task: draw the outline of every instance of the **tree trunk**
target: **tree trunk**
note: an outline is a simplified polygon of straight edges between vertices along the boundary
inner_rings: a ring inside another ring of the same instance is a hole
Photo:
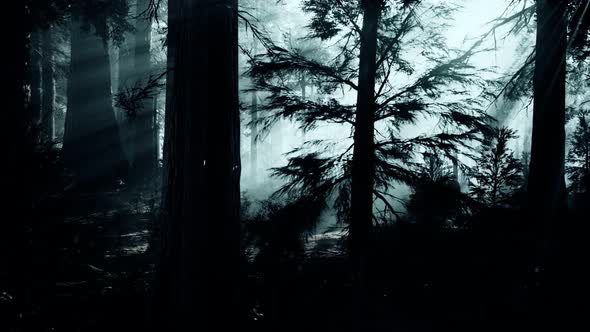
[[[30,74],[31,98],[30,102],[32,121],[35,126],[39,123],[41,116],[42,92],[41,93],[42,76],[41,69],[42,71],[41,63],[42,61],[41,34],[38,30],[31,33],[31,54],[30,61],[31,61],[29,69]]]
[[[365,253],[373,215],[373,196],[375,167],[374,142],[374,113],[377,39],[378,23],[381,7],[381,0],[363,0],[364,14],[361,38],[357,104],[354,137],[354,146],[352,166],[351,199],[351,220],[349,237],[351,254],[360,260]]]
[[[529,175],[528,182],[529,206],[531,220],[544,238],[549,234],[551,226],[567,208],[564,171],[565,151],[565,81],[566,31],[566,2],[559,0],[537,0],[537,25],[536,58],[534,77],[534,102],[532,138]]]
[[[70,81],[68,85],[68,111],[66,115],[66,120],[64,138],[64,160],[68,169],[74,173],[75,178],[80,184],[91,188],[101,184],[109,185],[118,177],[124,176],[126,171],[126,162],[123,158],[119,136],[119,131],[112,106],[110,68],[107,43],[104,38],[96,34],[93,27],[87,29],[84,25],[84,19],[75,10],[72,14],[71,47],[71,66]]]
[[[301,91],[302,95],[302,99],[304,102],[307,98],[307,85],[305,79],[305,77],[302,73],[302,77],[300,83]],[[302,145],[305,144],[305,143],[307,139],[305,130],[302,130],[301,135],[302,142],[301,143]]]
[[[54,46],[52,32],[52,28],[50,27],[43,31],[42,52],[43,52],[42,71],[43,92],[41,117],[42,131],[46,140],[49,141],[53,141],[55,134],[54,116],[56,88],[55,87],[54,53]]]
[[[257,93],[252,91],[251,104],[252,108],[250,130],[251,130],[250,145],[250,172],[251,180],[255,183],[257,183],[258,177],[258,157],[257,152],[258,146],[258,129],[257,124],[258,118],[258,114],[257,110],[258,106]]]
[[[375,170],[374,132],[374,117],[375,95],[377,38],[379,18],[382,4],[382,0],[363,0],[362,3],[364,12],[361,36],[357,104],[354,133],[354,145],[351,180],[351,216],[349,234],[349,246],[355,286],[353,310],[355,317],[353,324],[354,330],[370,329],[368,317],[369,312],[367,294],[367,259],[370,230],[372,225],[373,211],[373,197]]]
[[[251,104],[252,108],[250,130],[251,134],[250,141],[250,175],[252,183],[257,184],[259,174],[258,173],[258,135],[259,135],[257,122],[258,120],[258,96],[256,91],[253,91],[251,97]],[[257,55],[258,43],[258,39],[254,35],[253,42],[253,53]],[[259,6],[258,2],[259,1],[255,0],[253,4],[253,10],[257,13]]]
[[[160,281],[159,302],[165,307],[163,323],[166,331],[206,330],[213,331],[233,330],[241,320],[241,255],[239,230],[240,176],[238,88],[237,55],[237,0],[225,0],[212,3],[204,0],[177,0],[169,2],[169,65],[173,65],[174,73],[168,76],[166,128],[166,169],[163,205],[163,235],[162,260],[159,270]]]
[[[155,154],[154,127],[154,98],[145,98],[141,104],[141,108],[137,110],[137,116],[134,120],[134,138],[133,143],[134,149],[133,172],[132,176],[137,182],[149,180],[154,173],[156,164]],[[150,46],[151,44],[151,30],[152,20],[145,13],[149,6],[150,0],[138,0],[136,8],[136,23],[134,59],[136,81],[146,82],[152,73]]]

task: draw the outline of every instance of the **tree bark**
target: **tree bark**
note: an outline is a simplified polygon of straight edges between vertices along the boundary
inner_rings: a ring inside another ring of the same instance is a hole
[[[43,31],[42,44],[42,54],[43,58],[42,63],[42,73],[43,95],[42,99],[41,126],[43,135],[47,141],[53,141],[55,134],[54,116],[55,104],[55,97],[56,93],[55,82],[54,55],[54,45],[51,26]]]
[[[241,260],[239,215],[240,193],[239,188],[240,176],[238,86],[237,1],[174,0],[169,2],[169,65],[174,65],[167,91],[165,183],[163,205],[162,261],[159,270],[160,283],[159,300],[165,309],[162,323],[167,331],[203,330],[214,331],[233,330],[241,320]]]
[[[104,37],[96,34],[93,27],[84,26],[84,18],[74,10],[72,14],[70,80],[68,84],[68,110],[66,117],[64,140],[64,160],[69,170],[73,172],[76,179],[81,185],[91,188],[100,185],[110,185],[119,177],[125,176],[127,164],[123,157],[119,135],[119,130],[112,105],[110,69],[110,63],[107,44]]]
[[[546,237],[549,233],[551,226],[567,208],[564,171],[565,155],[565,101],[566,91],[565,87],[566,69],[565,57],[567,44],[566,13],[566,2],[559,0],[537,0],[537,24],[536,59],[534,77],[534,103],[531,151],[528,184],[529,208],[531,220]]]

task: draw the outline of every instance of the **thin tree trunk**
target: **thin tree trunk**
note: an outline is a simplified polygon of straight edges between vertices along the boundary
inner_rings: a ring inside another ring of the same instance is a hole
[[[134,57],[133,54],[133,44],[134,34],[125,32],[123,41],[118,47],[118,67],[117,92],[122,93],[133,86]],[[130,168],[134,168],[135,153],[133,145],[134,129],[126,113],[123,109],[116,109],[116,117],[120,125],[120,137],[123,150],[126,158],[129,162]]]
[[[564,171],[565,153],[565,85],[566,65],[565,61],[566,49],[566,2],[559,0],[537,0],[537,24],[536,59],[534,77],[534,103],[530,166],[528,182],[529,207],[531,220],[537,229],[543,232],[542,238],[549,235],[551,224],[558,221],[559,217],[567,208]]]
[[[42,131],[46,140],[53,141],[55,134],[54,114],[55,106],[55,97],[56,93],[55,82],[54,57],[54,45],[51,26],[43,31],[42,52],[43,52],[42,71],[43,92],[41,121],[42,125]]]
[[[241,320],[241,257],[239,229],[240,174],[237,54],[237,0],[225,0],[212,3],[204,0],[176,0],[169,3],[170,18],[169,55],[175,72],[169,77],[166,123],[166,184],[163,205],[163,234],[162,263],[160,267],[160,298],[166,308],[164,324],[167,331],[203,330],[214,331],[234,330]]]
[[[41,118],[41,110],[42,98],[41,85],[42,76],[41,69],[42,71],[41,62],[42,62],[41,35],[40,31],[34,31],[31,35],[31,61],[29,70],[30,72],[31,99],[30,103],[31,107],[31,112],[33,124],[36,126],[39,122]]]
[[[159,139],[160,131],[160,127],[158,121],[158,100],[159,95],[156,95],[153,99],[154,104],[153,107],[154,111],[152,115],[153,130],[152,132],[153,136],[154,148],[152,152],[153,154],[152,158],[155,163],[155,168],[158,169],[159,165],[160,137]]]
[[[125,175],[127,165],[122,153],[118,126],[112,105],[110,69],[110,63],[107,44],[103,37],[97,35],[92,27],[90,30],[83,28],[84,20],[75,10],[72,16],[71,45],[71,64],[70,81],[68,85],[68,111],[66,115],[66,121],[64,137],[64,160],[69,170],[73,172],[79,183],[90,188],[100,185],[111,185],[116,178]]]
[[[300,84],[302,95],[302,99],[305,101],[307,97],[307,90],[306,92],[307,86],[304,76],[302,76]],[[302,144],[305,144],[306,140],[306,133],[303,129],[301,134],[302,136]]]
[[[258,96],[256,91],[253,91],[251,97],[251,107],[252,105],[250,130],[251,134],[250,141],[250,176],[253,183],[257,183],[258,177],[258,135],[259,135],[257,122],[258,120]],[[253,53],[256,54],[258,47],[258,41],[256,37],[254,37],[253,42]],[[258,1],[255,0],[253,6],[254,4],[254,12],[258,11]]]
[[[154,128],[154,98],[149,97],[143,100],[141,104],[141,108],[137,110],[137,116],[134,120],[134,134],[133,147],[134,145],[133,176],[137,182],[149,179],[153,174],[155,170],[156,160],[154,157],[155,153]],[[151,31],[152,19],[145,14],[149,6],[150,0],[138,0],[136,7],[136,18],[135,45],[134,54],[135,80],[145,82],[152,73],[150,46],[151,44]]]
[[[258,156],[257,152],[258,148],[258,129],[257,124],[258,118],[258,114],[257,110],[258,106],[257,93],[252,91],[251,100],[251,104],[252,108],[250,130],[251,130],[250,145],[250,173],[252,181],[256,183],[258,179]]]

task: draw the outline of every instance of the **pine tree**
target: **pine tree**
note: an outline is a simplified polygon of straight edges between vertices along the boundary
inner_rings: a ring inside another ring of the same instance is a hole
[[[354,223],[351,213],[359,213],[358,209],[351,208],[353,190],[364,188],[356,197],[363,197],[365,217],[357,215],[355,220],[361,220],[359,235],[364,244],[374,219],[374,203],[392,206],[390,192],[395,183],[412,183],[417,177],[414,167],[414,159],[427,149],[434,149],[452,159],[460,145],[469,150],[469,143],[481,139],[483,133],[489,133],[489,118],[483,111],[484,97],[472,97],[468,91],[474,88],[485,90],[489,84],[479,76],[480,72],[469,64],[470,57],[480,51],[477,44],[465,52],[455,52],[445,49],[440,27],[452,15],[454,8],[443,4],[428,6],[419,2],[388,2],[384,8],[378,7],[376,57],[372,65],[365,59],[359,59],[363,50],[361,44],[362,27],[358,25],[365,8],[355,1],[336,1],[312,0],[304,2],[304,9],[312,13],[309,38],[325,39],[338,46],[333,57],[327,58],[304,54],[298,48],[275,46],[269,47],[267,53],[253,58],[248,74],[256,81],[256,89],[267,93],[266,103],[259,105],[260,119],[263,128],[271,127],[280,117],[295,120],[303,130],[311,130],[322,124],[341,126],[343,132],[352,131],[353,135],[335,142],[328,139],[307,142],[304,149],[296,149],[291,153],[289,163],[275,171],[289,179],[284,192],[308,194],[308,190],[316,190],[315,196],[335,200],[342,209],[341,216]],[[304,98],[286,77],[300,77],[304,75],[313,81],[318,93],[314,99]],[[412,137],[404,137],[402,131],[422,121],[436,121],[435,130]],[[360,98],[361,80],[367,91],[355,104],[347,104],[335,96],[335,92],[349,90]],[[358,167],[361,162],[360,187],[356,185],[353,168]],[[422,72],[411,58],[424,60],[427,69]],[[375,84],[370,76],[361,79],[360,74],[375,71]],[[415,47],[424,50],[418,54],[407,51]],[[354,236],[355,228],[351,223],[350,236]],[[360,69],[362,60],[368,68]],[[355,167],[354,149],[357,154]]]
[[[514,203],[515,196],[523,184],[522,165],[520,161],[508,147],[508,143],[517,137],[512,129],[505,128],[498,128],[490,139],[485,141],[480,150],[480,155],[474,159],[475,165],[470,172],[470,192],[478,201],[491,208],[506,207]]]

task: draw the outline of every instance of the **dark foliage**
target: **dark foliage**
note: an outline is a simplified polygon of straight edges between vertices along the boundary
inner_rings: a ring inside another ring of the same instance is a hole
[[[304,255],[304,244],[308,236],[313,233],[324,205],[324,201],[312,196],[304,196],[285,203],[283,199],[274,198],[260,202],[260,206],[254,214],[243,219],[246,236],[246,245],[255,248],[258,252],[255,257],[255,261],[259,264],[280,264],[280,262],[300,258]]]
[[[125,113],[128,119],[131,121],[136,118],[138,110],[142,108],[146,99],[154,98],[166,85],[160,82],[162,78],[167,75],[167,71],[159,75],[150,75],[146,81],[137,81],[133,86],[122,88],[121,91],[114,96],[115,102],[115,106],[121,108]]]
[[[470,173],[470,191],[473,196],[483,204],[492,208],[501,207],[514,204],[515,196],[522,187],[523,182],[522,167],[521,161],[514,156],[508,145],[511,140],[516,138],[515,132],[507,128],[500,128],[495,130],[494,135],[487,140],[482,145],[479,156],[474,158],[475,164]]]
[[[462,227],[466,225],[472,213],[478,205],[466,194],[462,193],[458,180],[452,172],[452,168],[445,163],[437,154],[431,153],[424,155],[425,163],[417,166],[418,177],[412,187],[412,193],[409,198],[407,208],[410,220],[420,225],[430,226],[435,229],[439,228]]]

